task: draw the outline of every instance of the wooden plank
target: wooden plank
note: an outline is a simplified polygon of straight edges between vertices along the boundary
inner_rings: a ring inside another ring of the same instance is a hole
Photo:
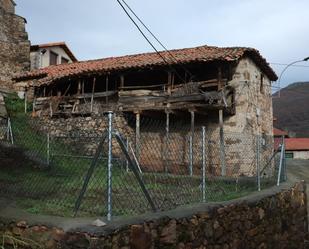
[[[133,86],[126,86],[120,87],[118,88],[122,90],[131,89],[137,90],[142,89],[146,89],[153,88],[162,87],[162,88],[168,84],[156,84],[154,85],[149,85],[137,86],[139,85]]]
[[[140,139],[140,112],[136,112],[136,131],[135,144],[135,148],[136,158],[138,159],[139,157],[141,148],[139,147],[141,146]]]
[[[221,171],[221,175],[224,176],[226,175],[226,169],[225,154],[225,150],[224,135],[224,131],[223,114],[223,110],[219,110],[219,117],[220,135],[220,157]]]
[[[122,89],[124,86],[124,80],[125,82],[124,77],[124,75],[121,75],[120,78],[120,87],[118,88]]]
[[[105,91],[108,92],[109,90],[108,91],[109,87],[109,76],[108,75],[106,76],[105,85],[106,86]],[[108,96],[106,96],[106,106],[108,103]]]
[[[119,97],[134,96],[132,97],[145,96],[167,96],[167,95],[164,91],[160,91],[152,90],[154,91],[148,90],[133,90],[129,91],[122,91],[118,93]]]
[[[91,99],[91,105],[90,112],[92,113],[93,112],[93,108],[94,96],[95,87],[96,81],[96,77],[94,77],[93,80],[92,90]]]
[[[222,69],[219,65],[218,70],[218,90],[221,90],[223,86],[222,85]]]
[[[92,93],[86,93],[83,95],[64,96],[60,97],[64,100],[69,100],[84,99],[88,99],[92,97]],[[93,94],[94,99],[95,98],[98,98],[110,96],[117,94],[117,91],[108,91],[106,92],[98,92]],[[40,102],[48,101],[53,97],[40,97],[35,100],[39,103]]]

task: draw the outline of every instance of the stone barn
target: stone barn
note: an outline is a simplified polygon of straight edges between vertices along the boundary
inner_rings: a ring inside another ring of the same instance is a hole
[[[208,138],[219,143],[220,153],[208,153],[209,166],[208,170],[217,175],[254,175],[256,171],[256,136],[260,135],[265,143],[266,139],[272,145],[263,149],[266,156],[273,152],[273,122],[271,88],[271,83],[278,78],[267,62],[256,49],[243,47],[225,47],[201,46],[199,47],[165,51],[158,53],[148,53],[101,59],[53,66],[19,75],[15,80],[19,84],[27,84],[27,98],[33,101],[33,117],[44,123],[43,127],[52,135],[59,135],[72,132],[97,132],[101,134],[106,127],[106,120],[102,114],[108,111],[126,113],[134,117],[133,125],[123,116],[118,116],[117,125],[124,135],[133,134],[136,147],[141,143],[140,133],[156,141],[156,150],[143,151],[143,147],[138,151],[140,163],[146,168],[154,168],[158,171],[163,171],[167,161],[169,166],[168,171],[174,172],[179,168],[192,163],[188,155],[180,156],[179,150],[194,150],[200,137],[196,132],[202,126],[206,127]],[[163,133],[155,128],[144,132],[140,122],[145,117],[160,120],[165,124]],[[164,144],[166,135],[174,145],[166,156]],[[171,124],[182,120],[182,127],[177,130],[168,129]],[[200,160],[194,160],[195,164],[199,164]],[[199,165],[193,167],[199,169]]]

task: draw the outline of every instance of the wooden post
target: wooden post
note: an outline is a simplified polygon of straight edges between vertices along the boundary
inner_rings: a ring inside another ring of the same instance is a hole
[[[85,89],[85,80],[83,80],[82,83],[82,95],[84,95],[85,91],[84,87]]]
[[[120,78],[120,89],[123,90],[124,84],[124,75],[121,75]]]
[[[81,80],[79,80],[78,83],[77,95],[80,95],[81,93]]]
[[[43,97],[46,97],[46,86],[44,86],[43,91]]]
[[[219,126],[220,132],[219,130],[220,142],[220,158],[221,170],[221,174],[222,176],[226,176],[226,167],[225,154],[225,150],[224,131],[224,122],[223,111],[221,108],[219,111]],[[222,90],[223,86],[222,85],[222,69],[219,65],[218,70],[218,91]]]
[[[94,96],[95,87],[96,81],[96,77],[94,77],[93,80],[92,90],[91,101],[91,108],[90,112],[92,113],[93,112],[93,108]]]
[[[173,73],[169,71],[168,74],[168,83],[167,88],[168,94],[171,94],[171,91],[172,87],[171,89],[172,83],[172,75]]]
[[[138,160],[140,153],[140,148],[141,150],[140,145],[140,112],[135,112],[136,116],[136,129],[135,144],[136,156]]]
[[[189,143],[190,141],[189,150],[189,171],[191,177],[193,174],[193,149],[194,143],[193,145],[194,139],[194,133],[195,119],[195,115],[194,111],[191,110],[190,112],[191,114],[191,130],[190,139]]]
[[[107,74],[106,79],[106,83],[105,81],[106,87],[106,92],[108,92],[109,82],[109,77]],[[108,105],[108,96],[106,96],[106,105]]]
[[[222,71],[221,67],[218,67],[218,90],[221,90],[223,86],[222,85]]]
[[[220,158],[221,170],[221,174],[222,176],[226,176],[226,170],[225,153],[225,149],[224,132],[223,115],[223,110],[219,110],[219,117],[220,135]]]

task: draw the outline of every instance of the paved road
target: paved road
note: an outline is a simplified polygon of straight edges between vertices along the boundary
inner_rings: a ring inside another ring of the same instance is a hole
[[[293,181],[294,180],[305,180],[308,187],[309,181],[309,160],[305,160],[289,159],[287,161],[287,170],[288,178]],[[307,186],[307,190],[308,192],[308,188]]]
[[[288,179],[293,181],[296,180],[304,180],[306,183],[307,203],[307,207],[308,213],[309,215],[309,160],[289,159],[287,161],[287,175]],[[309,241],[306,241],[306,248],[309,248]],[[309,216],[308,218],[308,227],[309,225]]]

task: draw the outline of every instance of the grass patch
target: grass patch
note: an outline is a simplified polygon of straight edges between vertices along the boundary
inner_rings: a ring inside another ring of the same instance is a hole
[[[0,194],[15,198],[19,206],[31,213],[64,216],[72,216],[75,202],[81,190],[85,175],[91,163],[91,158],[81,158],[84,150],[74,147],[74,141],[67,143],[63,140],[53,140],[49,143],[53,153],[50,158],[51,164],[47,168],[47,137],[28,115],[24,114],[24,103],[15,96],[11,96],[5,100],[11,117],[14,140],[16,144],[24,150],[33,163],[25,161],[24,166],[19,168],[7,167],[0,169]],[[143,178],[147,188],[157,207],[162,210],[171,209],[181,205],[196,203],[202,201],[201,177],[154,173],[144,173]],[[113,215],[133,215],[150,211],[150,208],[136,179],[132,172],[126,172],[121,163],[114,163],[112,175],[112,185]],[[102,158],[95,170],[82,203],[79,216],[106,215],[107,185],[107,164],[106,159]],[[241,184],[220,179],[206,179],[206,201],[222,201],[240,197],[256,190],[256,186],[251,184]]]

